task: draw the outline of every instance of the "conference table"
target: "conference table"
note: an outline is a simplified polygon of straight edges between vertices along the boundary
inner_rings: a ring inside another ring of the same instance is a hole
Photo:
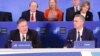
[[[51,48],[54,47],[63,47],[63,41],[66,39],[68,30],[69,30],[73,28],[73,23],[71,22],[38,22],[28,23],[29,27],[29,28],[34,29],[41,35],[42,35],[46,32],[40,30],[42,29],[40,28],[44,29],[44,27],[48,30],[47,28],[49,28],[49,30],[51,30],[50,33],[52,31],[54,33],[52,33],[53,35],[51,36],[49,35],[48,34],[51,34],[49,33],[46,35],[48,36],[41,38],[43,37],[40,37],[43,42],[42,41],[43,47],[44,48],[40,48],[26,49],[6,49],[4,48],[4,44],[5,44],[8,38],[9,33],[12,29],[13,30],[17,28],[16,22],[0,22],[0,49],[1,47],[0,52],[0,56],[100,56],[100,48],[99,50],[100,46],[100,22],[86,22],[85,25],[86,27],[92,30],[93,30],[94,33],[98,41],[97,42],[97,47],[99,48],[86,48],[88,49],[84,48],[85,49],[81,48],[83,49],[77,48]],[[55,37],[55,39],[51,37],[54,36],[55,35],[60,37]]]
[[[84,48],[85,49],[75,48],[34,48],[32,49],[0,49],[0,55],[5,56],[100,56],[100,49],[98,48],[93,49],[93,48],[88,49]]]

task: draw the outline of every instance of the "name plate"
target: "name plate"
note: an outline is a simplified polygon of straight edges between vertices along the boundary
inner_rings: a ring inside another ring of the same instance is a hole
[[[24,42],[20,41],[12,41],[12,42],[11,48],[18,49],[31,49],[32,47],[32,42],[30,41],[22,41]]]
[[[74,48],[95,48],[95,41],[75,41],[74,44]]]

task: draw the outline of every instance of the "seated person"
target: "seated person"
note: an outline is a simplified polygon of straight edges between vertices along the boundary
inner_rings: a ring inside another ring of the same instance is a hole
[[[26,20],[24,19],[19,19],[17,23],[17,28],[19,29],[13,30],[11,31],[6,45],[5,47],[7,48],[10,47],[12,41],[31,41],[32,43],[33,48],[37,48],[41,47],[40,40],[38,38],[38,33],[34,30],[28,28],[28,25]]]
[[[93,33],[93,32],[85,27],[84,26],[85,20],[84,16],[80,15],[81,14],[76,14],[74,18],[74,22],[73,20],[74,25],[74,29],[71,29],[68,33],[65,46],[67,45],[67,47],[72,48],[74,45],[74,41],[91,41],[95,40]]]
[[[73,18],[75,14],[75,12],[80,11],[80,0],[72,0],[73,6],[68,8],[67,10],[66,8],[66,21],[73,21]]]
[[[21,18],[25,18],[24,19],[31,22],[42,21],[44,20],[44,16],[43,12],[37,10],[38,6],[37,2],[33,1],[34,2],[31,2],[29,6],[30,6],[30,10],[29,10],[22,12]]]
[[[82,3],[84,4],[81,5],[81,10],[75,13],[76,14],[80,14],[84,16],[85,17],[85,21],[93,21],[93,16],[92,12],[89,11],[90,7],[90,2],[86,1]]]
[[[62,21],[63,17],[63,15],[61,14],[63,14],[61,10],[57,7],[57,1],[55,0],[49,0],[49,8],[45,10],[44,14],[46,22],[47,21]]]
[[[4,12],[0,11],[0,21],[5,21],[3,22],[8,21],[12,21],[12,14],[9,12]]]

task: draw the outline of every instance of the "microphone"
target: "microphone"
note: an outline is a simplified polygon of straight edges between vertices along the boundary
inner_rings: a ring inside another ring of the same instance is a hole
[[[8,42],[12,42],[14,40],[8,40]]]
[[[67,48],[72,48],[74,45],[74,40],[68,40],[67,44]]]
[[[8,41],[5,47],[7,48],[11,48],[11,44],[13,40],[8,40]]]

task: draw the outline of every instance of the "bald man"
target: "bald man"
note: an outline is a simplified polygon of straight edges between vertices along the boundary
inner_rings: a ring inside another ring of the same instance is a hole
[[[29,10],[22,12],[21,18],[23,18],[28,21],[30,22],[43,21],[44,21],[44,16],[43,12],[37,10],[38,6],[37,2],[33,2],[35,1],[31,2],[29,6]]]

